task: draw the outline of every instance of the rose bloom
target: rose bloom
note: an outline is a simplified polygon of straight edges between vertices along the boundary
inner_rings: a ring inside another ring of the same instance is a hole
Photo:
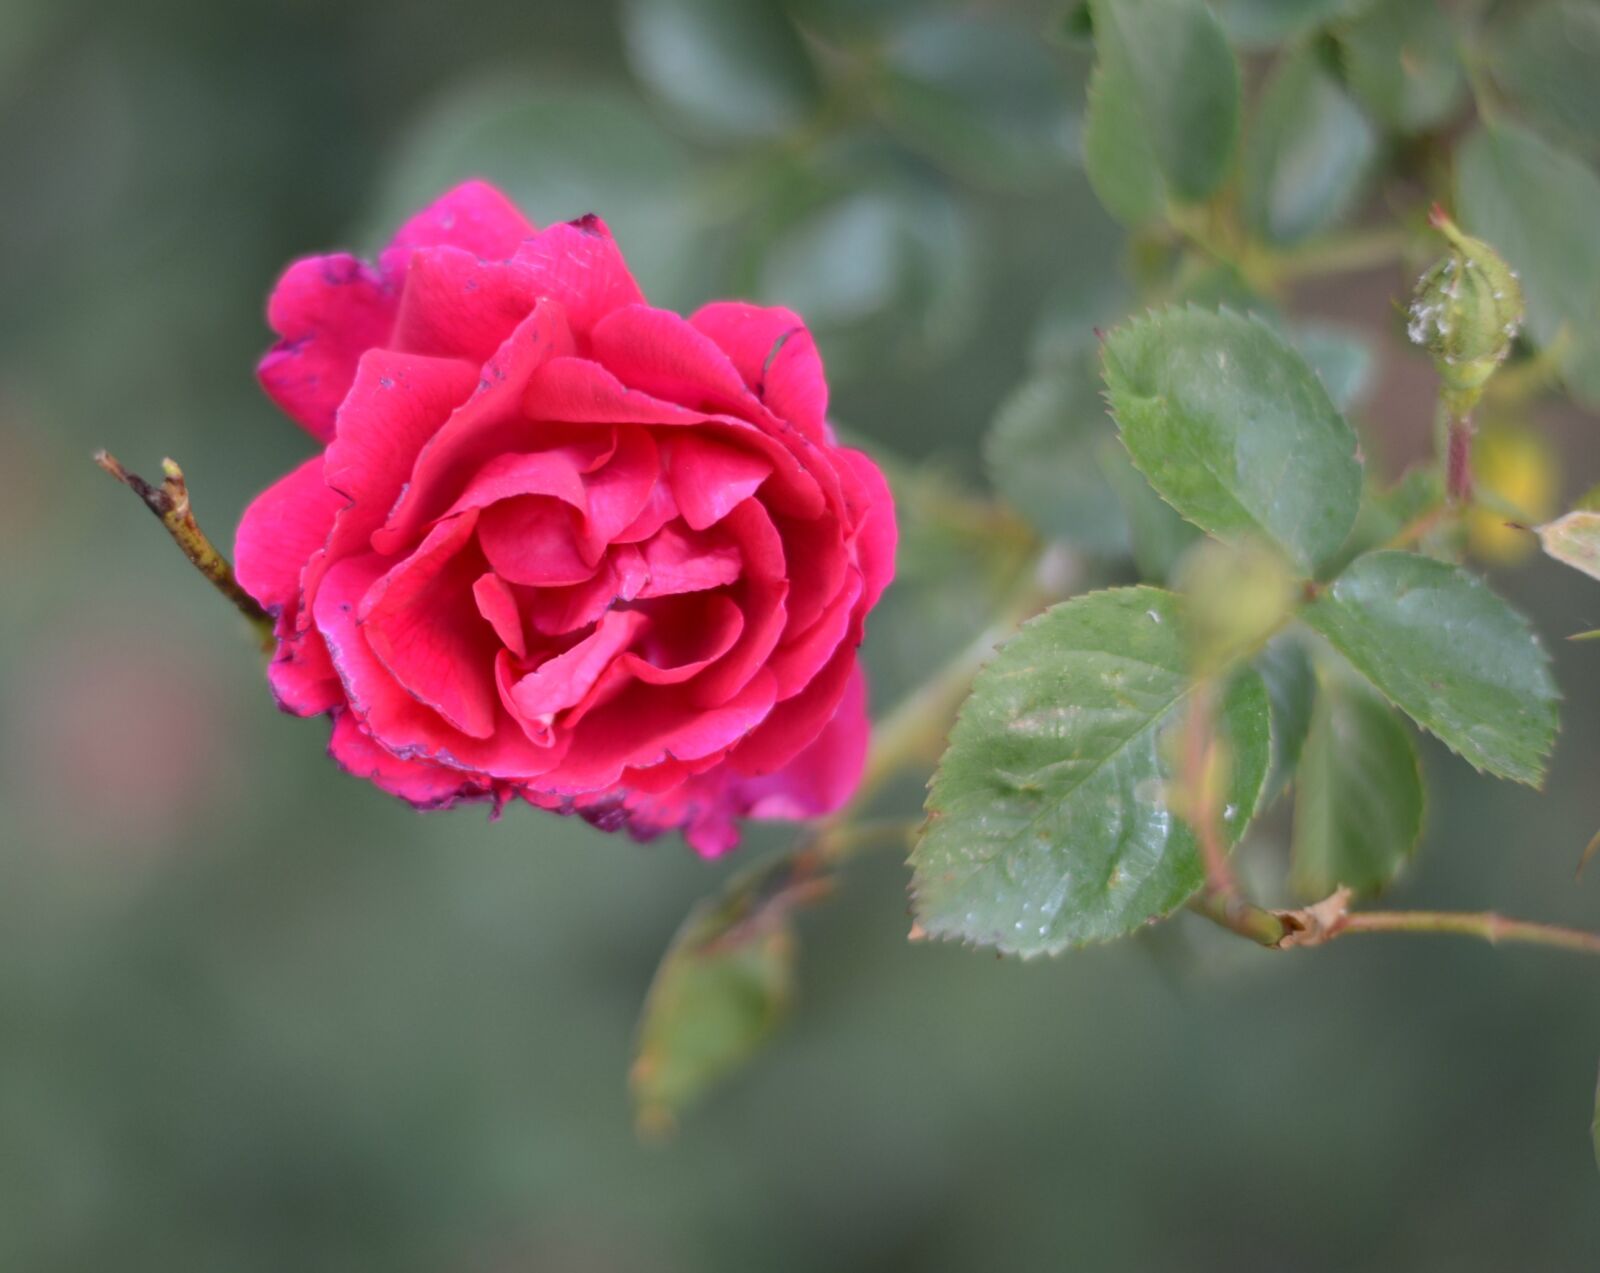
[[[538,231],[493,187],[461,185],[409,221],[373,266],[342,253],[294,262],[271,294],[267,318],[281,338],[259,365],[265,391],[325,447],[254,500],[237,531],[238,579],[276,618],[277,649],[268,679],[286,711],[332,716],[331,754],[345,769],[422,808],[518,797],[644,838],[675,827],[705,856],[734,847],[737,817],[806,818],[838,809],[858,784],[868,732],[857,652],[866,616],[892,575],[896,530],[890,493],[878,468],[860,452],[837,445],[826,421],[827,382],[811,335],[792,311],[714,302],[688,318],[646,304],[605,224],[593,215]]]

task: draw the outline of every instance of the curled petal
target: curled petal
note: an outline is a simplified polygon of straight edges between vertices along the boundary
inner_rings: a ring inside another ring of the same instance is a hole
[[[553,225],[519,245],[515,261],[528,272],[533,290],[539,295],[551,297],[564,306],[581,347],[597,322],[613,311],[644,299],[604,221],[591,214],[568,223]]]
[[[404,760],[393,755],[365,733],[354,715],[348,711],[337,711],[328,752],[348,773],[371,781],[383,791],[401,798],[421,809],[443,809],[463,800],[489,798],[492,784],[484,778],[430,762],[416,759]]]
[[[323,457],[319,455],[305,462],[256,497],[246,509],[236,535],[234,560],[237,577],[244,589],[274,615],[292,608],[299,594],[301,573],[310,556],[325,544],[336,514],[346,501],[325,482]]]
[[[517,599],[511,587],[499,576],[491,571],[480,575],[473,585],[474,600],[479,613],[490,625],[505,648],[518,658],[525,658],[527,654],[526,636]]]
[[[382,256],[385,272],[402,272],[413,250],[443,246],[459,248],[485,260],[505,260],[514,254],[522,240],[535,233],[534,227],[502,192],[483,180],[470,180],[451,189],[404,224]]]
[[[361,354],[385,342],[395,321],[396,296],[387,282],[363,262],[346,254],[305,258],[292,264],[276,285],[268,304],[268,322],[281,338],[261,360],[257,375],[263,389],[282,409],[323,443],[333,436],[336,411],[352,383]]]
[[[674,500],[688,526],[701,531],[721,520],[734,507],[754,495],[773,470],[772,464],[756,452],[694,432],[668,439],[668,474]]]
[[[483,572],[479,554],[467,550],[477,518],[470,513],[439,523],[415,552],[378,579],[361,599],[357,614],[370,648],[403,688],[440,714],[451,726],[477,739],[488,738],[495,726],[497,695],[491,675],[495,644],[493,631],[468,600],[474,579]]]
[[[691,324],[710,338],[725,353],[756,397],[781,419],[795,426],[815,442],[825,441],[828,392],[823,366],[812,335],[795,312],[779,307],[763,307],[737,302],[717,302],[703,307],[690,318]]]
[[[397,350],[440,357],[465,358],[478,365],[489,359],[531,309],[538,298],[527,272],[508,262],[484,260],[458,247],[440,246],[412,253],[406,270],[391,343]]]
[[[415,539],[425,524],[448,507],[477,470],[499,453],[534,449],[540,432],[526,420],[519,405],[530,378],[546,361],[571,353],[571,338],[563,312],[554,302],[541,300],[485,366],[475,389],[434,433],[418,453],[410,478],[384,525],[372,536],[373,547],[380,552],[396,552]]]

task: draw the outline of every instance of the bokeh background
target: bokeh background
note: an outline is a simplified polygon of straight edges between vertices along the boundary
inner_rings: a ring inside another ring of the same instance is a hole
[[[169,453],[187,468],[200,518],[223,540],[251,494],[308,453],[308,440],[254,389],[265,293],[287,259],[336,246],[374,247],[408,210],[466,174],[500,180],[541,224],[595,210],[608,218],[653,300],[678,307],[729,293],[794,305],[812,318],[833,374],[835,415],[866,444],[978,491],[980,437],[1003,397],[1060,340],[1127,308],[1126,247],[1087,189],[1074,157],[1087,57],[1056,20],[1065,6],[792,0],[803,43],[765,2],[730,0],[710,28],[684,22],[681,4],[383,0],[218,4],[211,0],[0,0],[0,1029],[0,1268],[20,1270],[976,1270],[1590,1270],[1600,1266],[1600,1184],[1588,1131],[1600,1043],[1600,969],[1556,954],[1384,937],[1276,958],[1182,920],[1135,942],[1027,965],[907,942],[906,871],[892,852],[853,865],[837,898],[803,917],[799,1004],[774,1046],[660,1145],[635,1138],[624,1083],[634,1021],[657,958],[689,905],[725,875],[669,840],[645,847],[529,810],[421,816],[342,774],[324,758],[322,727],[274,711],[243,626],[188,570],[144,511],[89,463],[98,445],[147,472]],[[1573,884],[1575,858],[1600,819],[1600,654],[1558,638],[1600,624],[1600,587],[1540,564],[1501,581],[1551,637],[1568,697],[1565,730],[1546,795],[1486,781],[1431,744],[1429,836],[1392,900],[1600,925],[1600,879]],[[902,570],[866,645],[880,710],[971,635],[989,598],[969,551],[910,526]],[[1297,307],[1362,325],[1380,352],[1362,415],[1369,450],[1391,473],[1423,443],[1429,373],[1394,337],[1401,271],[1381,269],[1301,292]],[[1553,414],[1571,491],[1600,478],[1593,420]],[[765,827],[746,853],[785,842]]]

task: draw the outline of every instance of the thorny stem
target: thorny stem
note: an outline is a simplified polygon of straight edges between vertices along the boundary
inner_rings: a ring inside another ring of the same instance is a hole
[[[1413,911],[1409,912],[1367,912],[1346,915],[1325,939],[1332,940],[1353,933],[1377,933],[1452,934],[1479,938],[1492,944],[1513,943],[1538,945],[1600,956],[1600,934],[1536,922],[1510,919],[1493,912],[1462,912]]]
[[[1447,433],[1446,475],[1446,496],[1452,506],[1461,507],[1471,503],[1474,484],[1471,457],[1473,427],[1469,418],[1462,416],[1450,418]]]
[[[1203,681],[1191,692],[1191,704],[1184,724],[1183,779],[1186,814],[1200,849],[1207,880],[1191,907],[1216,923],[1264,946],[1277,947],[1291,931],[1277,915],[1250,902],[1243,894],[1231,866],[1215,800],[1219,755],[1214,726],[1213,686]]]
[[[1444,519],[1448,506],[1444,504],[1439,504],[1414,518],[1404,526],[1384,544],[1384,548],[1393,549],[1409,548],[1420,541]]]
[[[1492,944],[1509,943],[1536,945],[1600,956],[1600,934],[1531,921],[1509,919],[1494,912],[1399,911],[1350,912],[1351,892],[1342,888],[1319,903],[1298,910],[1271,911],[1234,899],[1231,904],[1207,892],[1190,907],[1215,922],[1272,950],[1319,946],[1358,933],[1449,934],[1479,938]]]
[[[1322,275],[1366,270],[1394,264],[1403,258],[1414,236],[1404,229],[1384,228],[1329,237],[1274,258],[1272,268],[1277,278],[1287,281]]]
[[[1240,890],[1228,860],[1227,846],[1221,832],[1215,796],[1219,755],[1214,727],[1213,688],[1209,682],[1202,682],[1192,690],[1190,706],[1185,719],[1183,777],[1188,817],[1199,845],[1206,874],[1206,893],[1224,903],[1239,900]]]
[[[195,567],[253,626],[264,650],[271,652],[275,643],[272,618],[239,584],[227,559],[212,543],[199,526],[193,514],[185,478],[179,466],[169,457],[162,462],[164,478],[158,487],[124,468],[116,458],[102,449],[94,454],[95,462],[111,476],[134,492],[157,517],[180,549]]]

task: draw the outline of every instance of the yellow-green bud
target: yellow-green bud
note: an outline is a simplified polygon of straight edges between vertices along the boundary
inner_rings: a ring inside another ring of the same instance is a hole
[[[1209,675],[1238,658],[1252,652],[1282,624],[1290,612],[1296,597],[1296,578],[1278,553],[1259,541],[1248,539],[1230,544],[1204,539],[1186,554],[1178,569],[1176,585],[1187,594],[1189,624],[1195,670]]]
[[[1444,401],[1454,417],[1463,419],[1476,404],[1485,384],[1509,353],[1524,316],[1524,302],[1518,276],[1489,244],[1463,233],[1436,204],[1429,219],[1450,243],[1452,254],[1429,269],[1418,282],[1409,311],[1408,333],[1412,341],[1431,352],[1444,386]]]

